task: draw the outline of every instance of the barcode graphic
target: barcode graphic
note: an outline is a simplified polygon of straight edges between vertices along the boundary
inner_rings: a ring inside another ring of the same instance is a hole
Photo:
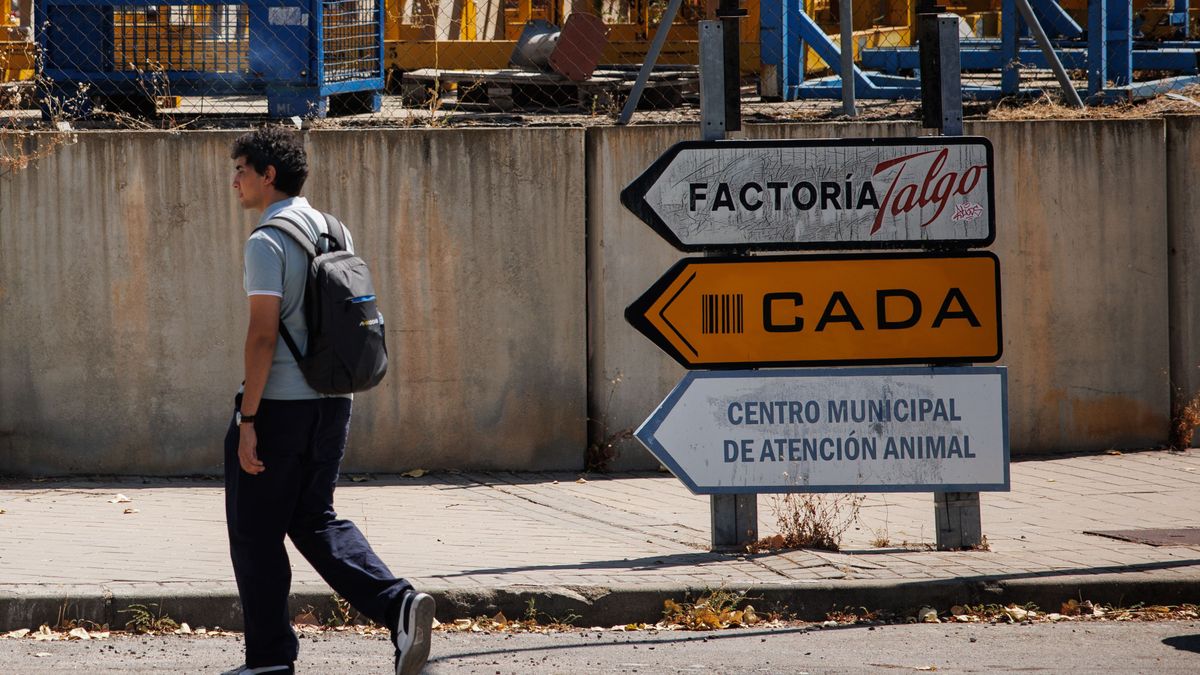
[[[702,334],[738,334],[743,333],[744,324],[743,319],[743,294],[702,294]]]

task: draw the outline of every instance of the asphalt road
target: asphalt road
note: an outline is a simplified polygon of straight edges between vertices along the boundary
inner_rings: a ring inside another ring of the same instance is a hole
[[[1162,622],[1099,622],[1020,625],[906,625],[817,629],[807,627],[767,630],[730,630],[715,632],[575,632],[545,635],[436,633],[428,674],[495,673],[667,673],[988,672],[1047,672],[1200,673],[1200,621],[1166,621]],[[28,639],[0,641],[0,671],[13,674],[77,672],[101,673],[216,672],[240,664],[241,644],[237,637],[123,637],[100,641],[36,642]],[[299,673],[389,673],[391,665],[389,646],[385,638],[337,633],[304,636]]]

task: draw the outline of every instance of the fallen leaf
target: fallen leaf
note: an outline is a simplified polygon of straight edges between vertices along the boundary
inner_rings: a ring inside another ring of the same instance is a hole
[[[432,622],[432,628],[436,629],[442,625],[442,623],[435,618],[434,618]]]
[[[924,623],[940,623],[939,619],[938,619],[936,610],[928,607],[924,607],[919,610],[917,617],[919,622]]]
[[[0,509],[0,515],[5,515],[3,514],[7,513],[5,509],[1,508]]]
[[[968,612],[965,607],[958,605],[954,605],[950,610],[951,615],[956,617],[964,615]]]
[[[1109,450],[1105,453],[1108,455],[1112,455],[1116,456],[1118,455],[1122,455],[1122,452],[1118,450],[1112,449],[1114,450]]]
[[[72,629],[68,634],[69,637],[81,640],[90,640],[91,637],[87,630],[81,627],[77,627],[79,628]]]
[[[1013,606],[1003,608],[1002,612],[1014,621],[1023,621],[1027,619],[1030,613],[1026,610],[1022,608]]]
[[[118,493],[115,497],[107,501],[110,503],[128,503],[133,501],[126,496]]]
[[[34,654],[34,656],[39,658],[44,657],[48,657],[52,656],[52,654],[47,652],[39,652]]]
[[[1078,615],[1080,612],[1080,603],[1074,599],[1070,599],[1061,605],[1060,614],[1068,616]]]
[[[30,633],[30,629],[19,629],[8,633],[3,637],[9,638],[18,639],[23,637]]]
[[[189,625],[185,622],[180,624],[178,629],[174,631],[176,635],[177,634],[188,635],[193,634],[193,632]]]
[[[584,484],[588,482],[585,478],[581,477],[574,481],[579,484]]]
[[[128,508],[124,509],[123,514],[134,514],[139,513],[139,510],[135,508]]]
[[[348,477],[351,482],[366,482],[369,480],[368,477],[359,475],[352,475]]]
[[[49,628],[47,625],[43,624],[33,635],[34,640],[43,641],[53,640],[57,638]]]
[[[105,631],[105,632],[92,633],[91,636],[94,639],[108,639],[110,636],[110,632]]]
[[[559,481],[557,480],[555,480],[551,482],[553,483],[551,484],[555,485],[559,484]],[[0,510],[0,513],[2,513],[2,510]]]
[[[417,468],[401,474],[403,477],[418,478],[422,477],[427,473],[426,470]]]
[[[310,610],[299,614],[294,618],[293,623],[297,625],[318,625],[319,623],[315,615]]]
[[[932,666],[919,666],[914,668],[915,670],[920,671],[936,671],[938,667],[930,665]]]

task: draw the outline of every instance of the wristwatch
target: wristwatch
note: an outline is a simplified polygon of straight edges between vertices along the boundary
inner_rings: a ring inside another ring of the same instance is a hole
[[[239,426],[244,423],[254,423],[256,415],[244,415],[238,410],[235,415],[236,423]]]

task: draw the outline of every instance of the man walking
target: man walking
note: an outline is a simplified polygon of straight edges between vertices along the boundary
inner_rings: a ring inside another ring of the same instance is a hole
[[[309,336],[303,309],[310,261],[308,251],[286,233],[266,224],[287,221],[304,232],[318,251],[341,234],[347,251],[354,251],[351,237],[335,220],[329,221],[300,195],[308,173],[305,150],[298,136],[280,127],[265,127],[238,137],[230,154],[235,163],[233,187],[243,208],[261,213],[259,225],[246,242],[244,286],[249,299],[249,323],[244,352],[244,383],[225,442],[226,513],[232,560],[245,622],[245,665],[224,674],[293,673],[299,646],[286,606],[292,577],[283,538],[287,535],[324,580],[362,614],[393,630],[396,674],[418,674],[428,658],[435,601],[389,571],[354,524],[338,518],[333,508],[333,494],[349,430],[352,396],[326,396],[311,388],[283,337],[288,336],[302,354]]]

